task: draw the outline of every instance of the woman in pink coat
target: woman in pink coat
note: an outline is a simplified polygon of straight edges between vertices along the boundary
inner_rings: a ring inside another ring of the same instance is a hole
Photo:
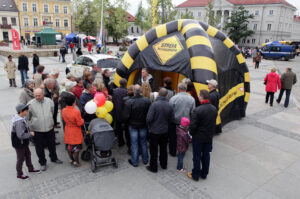
[[[270,73],[267,74],[264,80],[264,81],[266,85],[266,98],[265,103],[268,103],[270,96],[270,106],[273,106],[274,93],[277,92],[277,87],[280,91],[281,89],[281,83],[279,75],[276,73],[276,69],[274,68],[272,68]]]

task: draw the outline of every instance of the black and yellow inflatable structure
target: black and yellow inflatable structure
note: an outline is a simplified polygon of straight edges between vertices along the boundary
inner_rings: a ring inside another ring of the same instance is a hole
[[[161,81],[166,75],[173,79],[173,88],[176,89],[177,84],[185,77],[191,79],[195,86],[197,93],[202,89],[207,89],[207,80],[216,79],[219,84],[218,89],[220,94],[219,111],[217,122],[218,125],[223,125],[233,120],[245,117],[245,112],[250,93],[250,81],[249,72],[243,56],[239,50],[230,39],[217,29],[204,23],[193,20],[177,20],[159,26],[150,30],[129,47],[128,51],[124,55],[120,63],[117,67],[117,71],[114,78],[114,82],[118,87],[120,78],[126,78],[128,81],[128,85],[134,84],[138,80],[140,74],[139,72],[142,68],[146,68],[150,69],[155,81],[156,88],[162,86]]]

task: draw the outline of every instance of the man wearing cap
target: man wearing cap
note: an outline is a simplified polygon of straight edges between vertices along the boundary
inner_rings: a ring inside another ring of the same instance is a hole
[[[53,116],[54,109],[54,105],[52,100],[44,97],[43,89],[37,88],[34,92],[34,96],[35,98],[28,103],[29,107],[28,119],[30,128],[35,132],[34,140],[36,152],[39,159],[39,162],[41,166],[41,170],[44,171],[46,170],[46,164],[47,162],[44,150],[47,146],[49,150],[49,155],[52,162],[59,164],[63,162],[57,158],[55,142],[55,134],[53,129],[54,125]]]
[[[190,119],[191,114],[193,110],[195,107],[195,101],[193,97],[186,92],[187,88],[187,84],[183,83],[179,83],[178,86],[178,93],[170,99],[169,103],[173,106],[175,117],[175,125],[180,125],[181,119],[183,117]],[[171,127],[171,124],[170,126],[172,129],[169,134],[169,152],[172,156],[176,156],[176,141],[177,143],[176,134],[176,126]]]
[[[212,105],[217,109],[218,112],[219,109],[219,100],[220,96],[216,89],[218,86],[218,82],[216,80],[212,79],[211,80],[207,80],[209,92],[209,100]],[[222,131],[221,125],[217,125],[215,134],[220,134]]]

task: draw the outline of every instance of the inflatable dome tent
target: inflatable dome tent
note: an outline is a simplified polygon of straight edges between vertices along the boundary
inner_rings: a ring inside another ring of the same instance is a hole
[[[119,80],[125,77],[128,81],[128,86],[136,83],[140,77],[140,72],[142,68],[149,68],[154,79],[156,89],[162,86],[162,79],[167,76],[172,78],[173,82],[172,88],[177,91],[177,85],[185,77],[191,79],[198,94],[201,89],[207,89],[207,80],[216,79],[219,83],[218,88],[220,95],[219,109],[217,121],[217,125],[223,125],[231,121],[245,117],[245,113],[250,94],[250,81],[249,72],[243,56],[239,50],[230,39],[217,29],[204,23],[188,19],[174,21],[159,26],[150,30],[129,47],[128,51],[124,55],[121,61],[117,67],[114,80],[115,85],[119,86]]]

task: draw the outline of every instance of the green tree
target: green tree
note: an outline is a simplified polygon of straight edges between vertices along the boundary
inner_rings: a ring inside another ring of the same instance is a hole
[[[251,30],[248,29],[249,19],[251,19],[255,16],[251,15],[253,14],[249,15],[249,11],[245,10],[246,9],[242,6],[240,6],[240,7],[232,12],[232,14],[228,21],[225,25],[224,29],[227,31],[229,36],[234,43],[238,44],[242,38],[245,38],[250,36],[254,34],[255,32]]]
[[[143,8],[142,3],[142,1],[141,1],[138,8],[137,14],[135,16],[135,25],[139,26],[143,31],[145,31],[151,28],[151,17],[149,17],[149,12]]]
[[[183,19],[194,19],[194,18],[191,12],[189,11],[187,10],[189,9],[186,9],[184,14],[182,13],[181,12],[180,18]]]
[[[178,12],[175,8],[174,3],[173,5],[172,0],[164,0],[164,23],[169,22],[175,20]],[[162,13],[162,0],[158,0],[158,25],[159,23],[161,24],[163,20]],[[151,12],[152,10],[152,4],[153,0],[147,0],[149,9],[148,9],[151,15],[149,16],[152,16]],[[152,20],[152,17],[149,19]]]
[[[208,24],[214,27],[218,26],[220,24],[221,20],[221,15],[214,12],[213,9],[214,8],[212,2],[210,1],[205,9],[206,11],[206,17],[205,17]]]
[[[85,0],[81,2],[78,5],[76,14],[74,16],[76,30],[77,28],[79,32],[82,32],[88,35],[96,35],[97,31],[97,20],[95,9],[93,5],[93,2],[87,1],[89,0]]]

